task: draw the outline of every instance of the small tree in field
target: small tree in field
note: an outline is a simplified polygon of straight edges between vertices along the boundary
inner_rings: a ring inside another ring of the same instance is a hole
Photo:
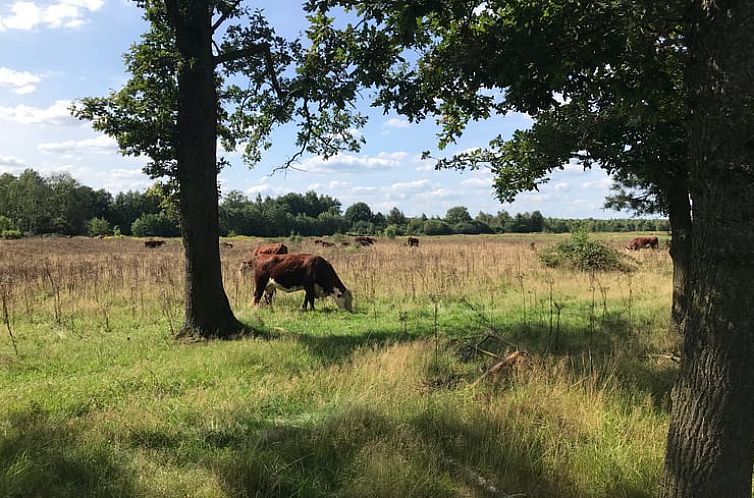
[[[111,227],[109,222],[103,218],[96,217],[91,219],[87,223],[87,232],[90,237],[95,237],[111,235],[112,232]]]

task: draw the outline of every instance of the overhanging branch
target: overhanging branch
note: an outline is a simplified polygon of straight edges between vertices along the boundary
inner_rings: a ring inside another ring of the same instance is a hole
[[[236,0],[231,7],[226,10],[222,11],[220,17],[215,22],[212,27],[212,31],[213,33],[231,16],[233,12],[238,6],[242,0]]]
[[[227,52],[221,53],[214,57],[215,66],[249,57],[263,55],[265,62],[265,68],[271,84],[280,99],[284,99],[286,95],[283,91],[279,83],[275,69],[271,51],[268,43],[260,43],[236,50],[232,50]]]

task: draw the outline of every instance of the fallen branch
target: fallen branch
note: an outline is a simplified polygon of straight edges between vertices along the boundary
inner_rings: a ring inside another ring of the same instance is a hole
[[[495,363],[478,378],[475,382],[470,385],[474,387],[487,377],[496,375],[504,369],[508,367],[512,367],[522,361],[528,353],[520,350],[516,350],[506,355],[505,358]]]
[[[667,359],[675,362],[680,364],[682,358],[678,355],[670,353],[664,353],[662,354],[647,354],[648,359],[649,358],[656,359]]]

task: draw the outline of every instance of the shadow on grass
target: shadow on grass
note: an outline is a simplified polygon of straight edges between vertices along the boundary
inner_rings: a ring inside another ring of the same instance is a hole
[[[227,495],[245,497],[333,496],[354,497],[445,497],[458,496],[501,497],[519,493],[523,496],[552,497],[581,497],[587,491],[571,480],[565,461],[562,473],[542,462],[547,460],[548,445],[530,435],[517,436],[515,421],[492,420],[480,415],[468,420],[451,417],[441,412],[429,412],[407,420],[391,420],[367,408],[349,409],[305,425],[281,425],[268,427],[246,437],[241,445],[222,452],[218,459],[202,462],[214,471]],[[651,496],[650,490],[639,490],[629,476],[615,476],[611,485],[615,496],[642,498]],[[601,496],[600,491],[595,489],[587,496]]]
[[[3,436],[0,440],[0,497],[27,497],[74,498],[94,496],[101,497],[128,497],[137,495],[134,484],[135,474],[126,470],[115,453],[103,442],[86,441],[81,433],[71,422],[56,420],[39,410],[31,410],[9,414]]]
[[[326,365],[348,361],[356,350],[368,348],[377,349],[388,347],[392,345],[420,340],[422,336],[392,331],[366,331],[362,333],[346,335],[341,334],[335,335],[326,335],[292,334],[293,338],[305,346],[310,354],[318,358]]]
[[[504,341],[491,337],[480,346],[485,349],[498,353],[513,349],[520,349],[536,355],[551,355],[555,358],[565,358],[571,360],[571,366],[577,373],[586,376],[598,373],[615,376],[624,390],[650,395],[656,407],[669,410],[670,394],[678,372],[678,365],[665,359],[654,359],[649,355],[655,352],[652,345],[647,342],[648,332],[643,331],[619,314],[598,317],[592,325],[575,326],[571,324],[563,325],[558,328],[545,323],[517,323],[493,326],[494,330]],[[458,346],[462,359],[473,359],[478,357],[475,347],[485,336],[486,332],[476,334]]]

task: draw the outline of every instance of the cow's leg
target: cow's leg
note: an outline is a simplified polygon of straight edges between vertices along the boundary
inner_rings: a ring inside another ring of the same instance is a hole
[[[271,305],[275,294],[275,288],[273,287],[267,287],[265,290],[264,298],[267,305]]]
[[[305,298],[303,308],[306,312],[308,303],[311,307],[312,312],[314,309],[315,290],[313,285],[305,286]]]
[[[268,277],[255,277],[255,289],[253,303],[254,305],[258,305],[265,291],[268,279]]]

